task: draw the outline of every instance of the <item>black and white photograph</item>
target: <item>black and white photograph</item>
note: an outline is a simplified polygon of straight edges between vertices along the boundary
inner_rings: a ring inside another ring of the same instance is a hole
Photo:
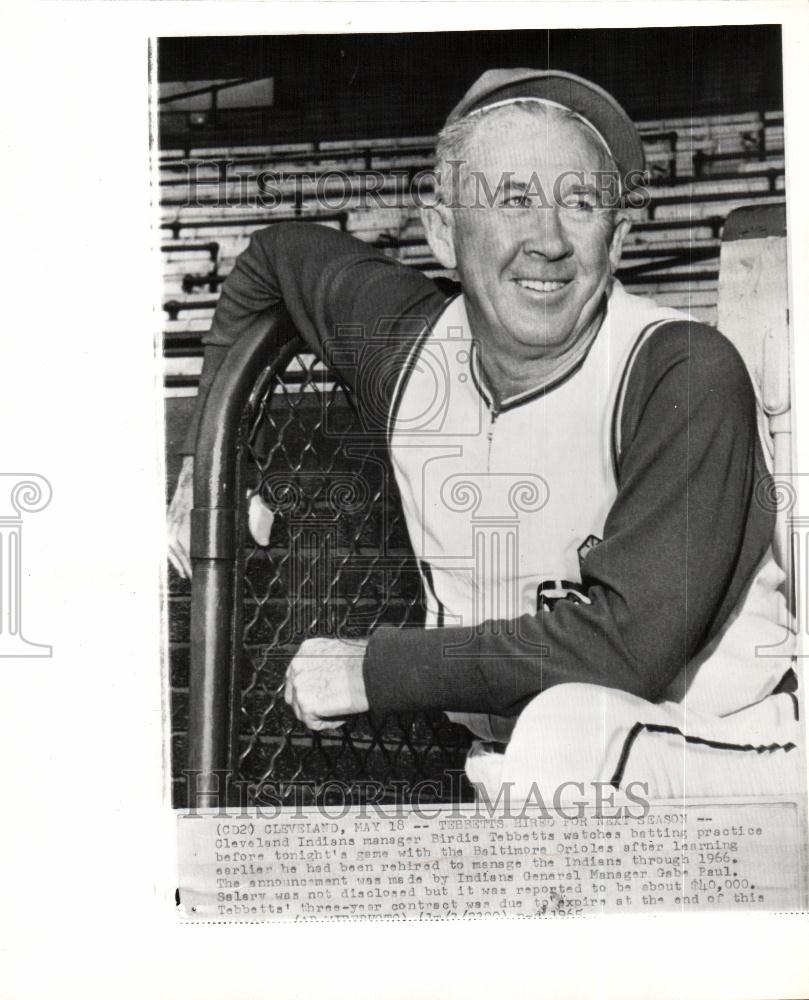
[[[783,105],[778,25],[632,30],[160,39],[156,45],[161,251],[163,255],[171,580],[170,615],[174,785],[176,805],[472,802],[475,794],[548,804],[610,790],[654,798],[797,794],[803,784],[788,515],[792,490]]]
[[[553,811],[625,797],[646,815],[650,801],[799,795],[803,785],[789,510],[793,500],[783,110],[778,25],[661,29],[159,39],[156,48],[171,579],[169,599],[173,790],[177,807],[356,807],[474,802]],[[784,905],[773,877],[771,898],[730,862],[738,847],[725,820],[702,817],[709,838],[695,842],[680,811],[664,826],[671,842],[627,868],[624,859],[600,858],[599,876],[671,891],[670,905]],[[295,892],[304,880],[258,879],[257,887],[284,887],[283,899],[336,899],[333,859],[355,842],[344,835],[291,845],[287,837],[265,840],[278,862],[326,860],[317,891]],[[218,916],[257,915],[242,877],[256,870],[234,863],[221,869]],[[534,890],[538,915],[585,907],[553,884]],[[580,881],[596,861],[593,846],[556,874]],[[357,907],[326,903],[314,915],[356,916]],[[797,859],[788,872],[802,906],[803,878]],[[781,832],[795,849],[797,806]],[[402,847],[398,837],[375,837],[369,847]]]

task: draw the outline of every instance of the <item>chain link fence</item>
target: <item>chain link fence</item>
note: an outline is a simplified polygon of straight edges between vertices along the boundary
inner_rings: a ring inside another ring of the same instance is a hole
[[[313,636],[357,638],[369,635],[377,626],[418,627],[423,621],[421,586],[385,444],[363,435],[348,395],[294,337],[285,344],[255,380],[239,419],[235,473],[235,546],[229,568],[234,580],[232,602],[196,601],[206,608],[204,620],[192,620],[192,630],[226,629],[230,634],[230,703],[215,708],[232,716],[223,724],[231,733],[230,760],[240,802],[251,805],[350,802],[441,802],[470,800],[474,795],[462,772],[470,735],[440,713],[352,717],[340,729],[313,733],[298,721],[284,700],[285,671],[302,641]],[[271,531],[254,530],[252,511]],[[196,680],[192,649],[192,688]],[[206,741],[205,731],[198,731],[197,740]],[[211,398],[205,408],[221,405]]]

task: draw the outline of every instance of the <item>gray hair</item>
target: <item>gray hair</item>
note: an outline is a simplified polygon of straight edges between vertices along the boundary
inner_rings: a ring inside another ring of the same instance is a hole
[[[537,118],[548,119],[551,115],[558,121],[572,123],[597,146],[602,156],[604,170],[620,179],[618,168],[614,158],[598,132],[593,129],[582,116],[569,109],[550,105],[530,99],[485,108],[444,127],[438,135],[436,143],[434,168],[436,201],[448,206],[457,205],[460,193],[459,184],[464,166],[468,166],[472,142],[481,124],[491,120],[496,116],[510,110],[515,106]]]

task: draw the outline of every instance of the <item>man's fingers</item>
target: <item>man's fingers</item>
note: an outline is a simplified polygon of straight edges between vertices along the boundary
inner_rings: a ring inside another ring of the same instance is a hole
[[[286,670],[284,692],[284,699],[288,705],[293,706],[296,698],[296,680],[300,667],[300,657],[304,642],[288,665]]]
[[[298,699],[297,694],[293,685],[291,696],[291,705],[296,718],[309,728],[316,731],[321,728],[320,721],[316,716],[312,715],[303,708]]]
[[[285,702],[291,707],[296,718],[312,731],[335,730],[345,723],[345,718],[323,718],[314,713],[308,708],[301,704],[300,693],[297,686],[294,665],[294,659],[287,670],[284,693]]]
[[[288,701],[296,717],[300,721],[309,726],[309,720],[314,720],[318,718],[301,704],[299,693],[293,681],[288,678],[288,683],[289,696]]]
[[[302,710],[298,709],[295,714],[298,719],[308,728],[313,731],[324,731],[337,729],[344,724],[345,719],[326,719],[308,714]]]
[[[302,720],[307,727],[314,731],[320,731],[335,730],[341,727],[345,721],[344,719],[334,720],[328,720],[317,718],[308,718]]]

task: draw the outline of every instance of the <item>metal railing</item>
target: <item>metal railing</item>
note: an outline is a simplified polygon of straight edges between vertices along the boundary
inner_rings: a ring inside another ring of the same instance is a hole
[[[282,697],[286,667],[302,640],[312,635],[363,636],[379,625],[414,626],[423,621],[420,584],[385,446],[363,435],[348,395],[306,351],[285,313],[279,309],[232,346],[213,384],[202,415],[196,447],[191,548],[192,564],[190,709],[187,772],[190,807],[312,803],[335,800],[402,802],[416,790],[420,801],[451,801],[472,797],[462,771],[469,735],[440,714],[377,717],[359,715],[337,730],[313,733],[297,721]],[[267,546],[255,542],[248,528],[248,505],[257,498],[275,513]]]

